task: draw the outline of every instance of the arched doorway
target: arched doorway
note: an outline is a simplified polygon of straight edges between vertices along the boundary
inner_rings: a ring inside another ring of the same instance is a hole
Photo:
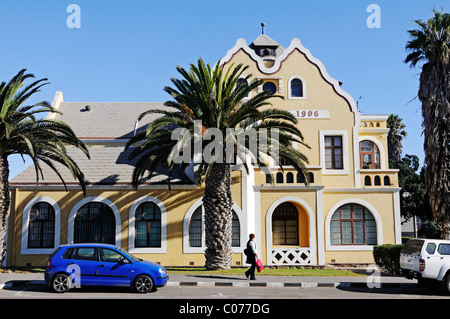
[[[268,258],[267,263],[277,265],[308,265],[315,264],[315,248],[314,235],[314,229],[310,216],[312,212],[309,206],[300,199],[292,200],[285,198],[285,200],[281,199],[272,204],[267,214],[266,219]]]
[[[114,214],[111,208],[107,205],[101,202],[89,202],[81,207],[76,214],[74,222],[74,243],[98,243],[115,244],[115,231],[116,223]]]
[[[292,246],[292,245],[304,247],[309,247],[308,217],[303,207],[298,204],[290,202],[286,202],[279,205],[272,214],[272,244],[275,246]]]

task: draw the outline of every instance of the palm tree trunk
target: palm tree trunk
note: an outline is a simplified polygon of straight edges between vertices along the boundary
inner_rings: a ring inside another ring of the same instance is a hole
[[[7,156],[0,154],[0,268],[3,267],[3,262],[6,255],[6,240],[5,242],[6,234],[6,222],[10,204],[10,198],[8,178],[9,178],[9,166]]]
[[[450,175],[450,72],[447,67],[438,64],[434,65],[427,64],[423,66],[420,83],[419,97],[422,102],[422,109],[424,133],[425,167],[425,187],[429,195],[430,203],[431,208],[436,219],[442,223],[444,228],[443,235],[448,238],[450,215],[450,184],[449,186]]]
[[[205,235],[206,245],[205,255],[206,259],[205,266],[208,270],[223,269],[230,269],[232,262],[232,249],[231,245],[232,233],[232,210],[231,181],[231,164],[223,163],[214,163],[210,174],[206,177],[205,186],[205,193],[203,198],[204,214]]]

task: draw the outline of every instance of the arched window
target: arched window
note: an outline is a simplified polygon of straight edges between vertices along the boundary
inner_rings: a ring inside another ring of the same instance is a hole
[[[289,202],[285,202],[278,206],[273,213],[272,218],[273,245],[299,245],[298,220],[298,213],[297,209],[294,204]]]
[[[375,219],[369,210],[358,204],[346,204],[337,209],[332,215],[330,225],[330,238],[331,245],[377,245],[377,232]]]
[[[296,78],[291,81],[291,97],[303,97],[303,84],[301,80]]]
[[[389,176],[384,176],[384,185],[386,186],[390,186],[390,180]]]
[[[364,185],[367,186],[371,186],[371,180],[370,176],[365,176],[364,181]]]
[[[294,176],[292,172],[288,172],[286,176],[286,182],[289,183],[294,183]]]
[[[296,177],[297,183],[305,183],[305,178],[304,178],[303,174],[299,173],[297,173]]]
[[[360,161],[361,169],[379,169],[380,167],[380,155],[378,147],[372,142],[370,141],[365,140],[360,142]]]
[[[380,176],[376,175],[374,179],[374,184],[375,186],[379,186],[381,185],[381,181]]]
[[[236,88],[237,88],[242,85],[245,84],[247,84],[248,87],[249,83],[249,82],[246,81],[245,78],[239,78],[236,82]],[[249,93],[246,97],[246,98],[250,98],[251,93],[249,91]]]
[[[55,212],[53,206],[46,202],[40,202],[33,205],[30,211],[29,221],[28,238],[28,248],[50,248],[54,247],[55,229]]]
[[[194,212],[191,217],[189,224],[189,247],[202,247],[203,239],[203,209],[200,205]],[[232,247],[240,247],[240,224],[239,219],[237,215],[233,209],[232,212]]]
[[[308,176],[309,183],[314,183],[314,175],[311,171],[310,173],[309,171]]]
[[[201,247],[202,245],[202,232],[203,234],[202,227],[202,206],[199,206],[194,212],[191,217],[189,224],[189,241],[190,247]]]
[[[275,94],[277,89],[276,85],[272,82],[265,82],[263,85],[263,91],[268,91],[272,94]]]
[[[236,213],[233,210],[232,223],[232,247],[240,247],[240,224],[239,219]]]
[[[276,175],[276,183],[284,183],[284,178],[283,173],[279,172]]]
[[[144,202],[137,207],[135,214],[135,248],[150,247],[161,247],[161,211],[159,207],[155,203],[151,202]]]
[[[115,217],[113,212],[110,207],[103,203],[99,202],[90,202],[81,207],[76,214],[74,226],[74,243],[98,243],[115,244]]]
[[[246,80],[243,78],[239,78],[236,82],[236,88],[245,83],[246,83]]]

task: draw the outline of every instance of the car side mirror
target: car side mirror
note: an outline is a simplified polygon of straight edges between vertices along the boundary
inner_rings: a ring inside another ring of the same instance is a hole
[[[131,264],[130,260],[128,260],[128,259],[124,257],[120,259],[120,263],[125,264]]]

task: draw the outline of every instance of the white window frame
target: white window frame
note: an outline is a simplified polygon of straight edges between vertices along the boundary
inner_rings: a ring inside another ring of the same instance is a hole
[[[350,198],[341,201],[337,203],[329,210],[327,215],[325,224],[326,232],[326,251],[372,251],[374,246],[383,244],[382,220],[379,214],[373,205],[363,200],[354,198]],[[358,204],[370,211],[374,218],[376,223],[377,231],[377,245],[331,245],[331,238],[330,229],[331,219],[336,210],[342,206],[347,204]]]
[[[158,198],[148,195],[150,196],[144,196],[134,201],[130,208],[129,213],[129,226],[128,228],[129,232],[128,241],[129,253],[147,253],[151,254],[158,253],[167,253],[167,218],[166,209],[163,203]],[[151,202],[157,205],[161,212],[161,247],[135,247],[135,216],[136,210],[139,206],[146,202]]]
[[[60,245],[61,219],[61,213],[60,208],[56,201],[52,198],[47,196],[40,196],[32,199],[26,204],[22,214],[22,224],[21,247],[21,254],[29,254],[33,255],[44,254],[51,254]],[[28,238],[29,222],[30,212],[32,207],[39,202],[45,202],[52,206],[55,212],[54,246],[51,248],[28,248]]]
[[[202,222],[202,244],[201,247],[190,247],[189,238],[189,226],[191,218],[196,209],[202,205],[202,199],[198,199],[197,201],[193,203],[186,213],[183,222],[183,253],[189,254],[192,253],[204,253],[206,248],[205,239],[205,234],[204,223]],[[242,253],[244,248],[242,246],[247,242],[244,234],[245,230],[243,226],[245,226],[244,223],[245,218],[239,206],[235,203],[233,203],[232,209],[236,214],[239,220],[240,226],[240,240],[241,246],[239,247],[232,247],[232,253]],[[204,220],[204,211],[202,208],[202,221]]]
[[[378,148],[380,156],[380,169],[376,169],[379,170],[387,169],[385,163],[386,159],[385,150],[382,144],[379,140],[372,136],[364,135],[360,136],[359,135],[358,148],[358,154],[360,158],[360,143],[363,141],[369,141],[375,144]],[[360,165],[361,167],[361,162]]]
[[[74,239],[74,235],[75,217],[80,208],[87,204],[91,202],[99,202],[104,204],[110,207],[115,217],[115,245],[121,247],[121,218],[120,213],[117,207],[111,200],[98,196],[91,196],[83,199],[76,203],[71,210],[68,219],[68,230],[67,243],[73,243]]]
[[[304,78],[298,75],[293,75],[295,76],[290,77],[288,81],[288,99],[293,100],[302,100],[306,99],[306,86]],[[293,96],[291,94],[291,82],[295,79],[299,79],[302,83],[302,90],[303,96],[299,97]]]
[[[349,175],[349,158],[348,135],[348,131],[344,130],[321,130],[319,132],[320,136],[319,141],[320,139],[320,164],[322,167],[322,175]],[[325,136],[342,136],[343,169],[327,169],[325,161]]]

